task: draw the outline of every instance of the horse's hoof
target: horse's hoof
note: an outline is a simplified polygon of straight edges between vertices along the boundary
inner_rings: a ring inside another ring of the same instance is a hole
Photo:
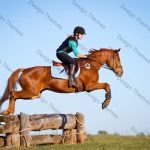
[[[102,105],[102,109],[105,109],[107,107],[105,103],[103,101]]]
[[[104,109],[109,105],[110,101],[108,98],[107,100],[105,100],[102,104],[102,109]]]

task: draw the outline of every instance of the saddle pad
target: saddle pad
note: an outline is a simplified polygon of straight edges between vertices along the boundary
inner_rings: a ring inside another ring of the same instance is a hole
[[[66,74],[65,69],[62,73],[61,71],[65,68],[62,66],[51,66],[51,76],[54,78],[67,79],[68,81],[68,75]],[[75,75],[75,79],[76,78],[79,76],[80,72],[80,67],[79,69]]]

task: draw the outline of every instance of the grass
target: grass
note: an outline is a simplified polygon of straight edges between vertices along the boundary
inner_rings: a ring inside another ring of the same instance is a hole
[[[28,148],[18,148],[15,150],[150,150],[150,136],[128,136],[110,135],[100,135],[90,136],[90,134],[87,138],[87,139],[83,144],[67,145],[45,145],[35,146]]]

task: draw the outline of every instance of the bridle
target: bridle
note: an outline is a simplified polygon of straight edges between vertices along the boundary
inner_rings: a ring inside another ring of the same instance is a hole
[[[114,72],[116,71],[114,70],[118,68],[122,68],[122,66],[121,65],[116,67],[115,68],[116,60],[116,54],[115,56],[116,52],[114,50],[113,55],[113,66],[112,67],[108,67],[107,65],[95,60],[96,59],[91,57],[87,58],[87,59],[97,63],[98,64],[102,65],[103,68],[110,70]]]

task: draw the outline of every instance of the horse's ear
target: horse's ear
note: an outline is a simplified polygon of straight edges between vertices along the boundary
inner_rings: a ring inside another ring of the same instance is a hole
[[[114,51],[118,53],[121,49],[122,48],[120,48],[117,50]]]

